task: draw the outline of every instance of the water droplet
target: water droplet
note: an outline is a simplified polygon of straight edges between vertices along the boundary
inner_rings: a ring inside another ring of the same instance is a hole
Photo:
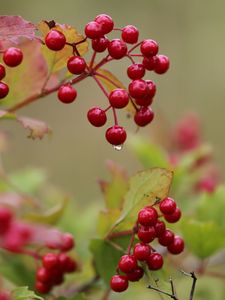
[[[122,150],[123,146],[122,144],[120,145],[113,145],[113,148],[118,151]]]

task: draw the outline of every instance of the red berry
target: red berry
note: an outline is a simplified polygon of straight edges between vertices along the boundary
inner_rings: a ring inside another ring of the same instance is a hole
[[[140,47],[141,53],[146,57],[150,57],[155,56],[158,52],[158,45],[156,41],[149,39],[143,41]]]
[[[120,109],[120,108],[124,108],[129,102],[129,95],[127,91],[123,89],[119,89],[119,88],[112,91],[109,96],[109,101],[112,107]]]
[[[48,284],[42,283],[44,282],[37,281],[35,285],[36,290],[40,293],[43,294],[44,294],[48,293],[51,289],[52,286]]]
[[[37,281],[39,281],[43,283],[49,283],[49,285],[52,281],[52,274],[50,270],[43,267],[42,267],[38,269],[36,273],[36,277]]]
[[[58,255],[59,267],[63,272],[66,272],[67,268],[70,263],[70,257],[64,253],[61,253]]]
[[[63,85],[59,88],[58,93],[58,99],[62,102],[67,104],[71,103],[75,100],[77,95],[77,91],[69,84],[64,84],[66,85]]]
[[[92,22],[87,23],[85,27],[85,33],[88,38],[92,39],[96,39],[101,38],[104,34],[102,30],[102,25],[101,25],[98,23],[94,21],[90,21]]]
[[[166,229],[162,235],[158,238],[159,243],[163,246],[168,246],[170,244],[174,241],[174,233],[170,230]]]
[[[138,281],[143,277],[144,273],[144,272],[143,268],[139,267],[138,267],[132,272],[127,274],[127,277],[129,281],[133,282]]]
[[[144,57],[142,62],[145,68],[150,71],[154,70],[157,63],[158,58],[156,57],[158,56],[154,56],[150,57]]]
[[[135,100],[136,104],[142,106],[147,107],[151,105],[153,101],[153,97],[152,97],[148,95],[147,95],[143,98],[135,98]]]
[[[184,242],[182,238],[178,236],[175,236],[173,242],[167,246],[168,251],[172,254],[180,254],[184,249]]]
[[[162,255],[156,252],[155,253],[151,253],[147,261],[147,263],[150,271],[151,270],[158,270],[162,268],[163,264],[163,259]]]
[[[77,266],[78,268],[76,261],[73,259],[69,257],[69,259],[65,268],[65,272],[70,273],[72,273],[77,270]]]
[[[5,68],[1,63],[0,66],[0,80],[1,80],[5,77],[6,73]]]
[[[149,256],[151,252],[151,247],[147,244],[141,243],[137,243],[134,247],[133,253],[136,259],[142,261],[146,260]]]
[[[102,29],[103,34],[106,34],[112,31],[114,26],[114,23],[112,19],[109,15],[103,14],[99,14],[101,15],[96,16],[95,21],[96,22],[100,24]]]
[[[132,97],[137,98],[144,98],[148,93],[148,87],[147,82],[141,79],[138,79],[133,81],[129,84],[129,92]]]
[[[167,222],[172,223],[176,223],[181,217],[181,210],[177,207],[174,212],[173,214],[164,214],[164,217]]]
[[[88,111],[87,116],[88,119],[91,124],[96,127],[100,127],[104,125],[106,123],[107,119],[107,117],[105,111],[98,107],[93,107]]]
[[[134,117],[134,120],[137,125],[143,127],[147,125],[152,122],[152,121],[154,117],[154,113],[151,108],[145,107],[141,107],[139,111],[137,111]]]
[[[0,300],[11,300],[11,298],[10,293],[2,291],[0,291]]]
[[[3,207],[0,207],[0,234],[6,233],[9,228],[13,217],[13,216],[12,212],[7,208]]]
[[[137,79],[142,79],[140,78],[144,77],[145,73],[145,69],[143,65],[144,64],[137,63],[133,63],[135,64],[130,65],[127,70],[127,74],[129,78],[134,80]]]
[[[66,234],[63,234],[62,239],[62,244],[60,248],[62,251],[66,251],[65,252],[70,250],[74,248],[74,239],[72,235],[68,233],[64,233]]]
[[[113,39],[113,40],[109,42],[108,49],[108,51],[111,57],[115,59],[120,59],[126,55],[127,53],[127,46],[125,42],[119,39]]]
[[[63,49],[66,43],[66,39],[65,35],[61,32],[57,30],[53,29],[49,31],[45,38],[45,42],[47,47],[52,50],[57,51],[59,51]]]
[[[146,80],[146,82],[148,86],[148,97],[149,95],[152,99],[155,95],[156,93],[156,84],[151,80]]]
[[[121,126],[115,125],[107,129],[106,134],[105,132],[106,139],[109,143],[115,146],[121,145],[125,142],[127,135],[125,129]]]
[[[156,237],[158,237],[162,236],[163,232],[164,233],[166,229],[165,223],[162,221],[157,220],[157,223],[154,225],[156,233]]]
[[[167,56],[163,55],[157,55],[157,60],[156,65],[154,69],[154,71],[158,74],[163,74],[168,70],[170,65],[169,58]]]
[[[3,56],[3,60],[6,65],[10,67],[15,67],[22,63],[23,58],[23,54],[21,50],[18,48],[10,47],[4,52]]]
[[[127,289],[129,284],[127,276],[121,275],[115,275],[111,277],[110,285],[112,290],[116,292],[122,292],[126,290]]]
[[[61,271],[58,267],[56,270],[55,268],[52,272],[52,276],[53,282],[54,285],[58,285],[62,284],[62,283],[64,280],[64,278],[62,270]]]
[[[175,212],[177,205],[176,207],[176,203],[172,198],[168,197],[166,198],[161,201],[160,200],[159,207],[160,211],[164,214],[173,214]]]
[[[69,71],[73,74],[77,74],[76,75],[80,74],[84,72],[86,67],[86,63],[84,59],[85,58],[83,58],[79,56],[74,56],[70,57],[67,63],[67,67]]]
[[[100,53],[105,51],[107,49],[109,42],[108,38],[104,37],[102,37],[98,39],[93,39],[92,42],[92,47],[94,51],[95,49],[95,51]]]
[[[158,214],[155,208],[151,207],[146,207],[142,209],[141,209],[138,214],[138,221],[141,225],[146,226],[152,226],[156,224],[158,218]]]
[[[118,264],[120,270],[125,273],[129,273],[134,271],[137,267],[137,263],[136,258],[132,255],[123,255],[120,259],[119,263]]]
[[[130,44],[134,44],[137,43],[139,35],[139,31],[138,30],[135,26],[131,25],[129,25],[125,26],[122,30],[122,37],[123,41]]]
[[[155,239],[156,235],[155,228],[152,226],[140,226],[138,230],[138,237],[141,241],[145,243],[149,243],[153,241]]]
[[[43,266],[47,269],[51,269],[57,267],[59,264],[58,255],[57,255],[53,253],[48,253],[44,255],[42,259]]]
[[[9,89],[8,85],[2,82],[0,82],[0,99],[1,99],[5,98],[8,94],[9,93]]]

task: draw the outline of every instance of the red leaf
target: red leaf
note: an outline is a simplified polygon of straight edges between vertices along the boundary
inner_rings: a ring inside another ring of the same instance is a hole
[[[30,22],[26,21],[22,17],[18,16],[0,16],[0,40],[3,41],[10,41],[14,43],[19,43],[20,38],[23,37],[30,39],[34,39],[35,38],[35,34],[36,26]]]
[[[18,117],[17,119],[22,125],[25,129],[29,129],[30,131],[30,135],[29,133],[28,137],[34,139],[38,138],[41,139],[43,138],[45,134],[50,134],[51,132],[51,131],[47,124],[42,121],[29,118],[25,117]]]

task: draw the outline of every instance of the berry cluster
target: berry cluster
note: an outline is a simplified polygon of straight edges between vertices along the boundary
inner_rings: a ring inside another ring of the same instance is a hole
[[[125,108],[129,102],[133,105],[135,110],[134,121],[137,125],[143,127],[150,123],[154,117],[154,113],[150,106],[156,93],[156,84],[151,80],[147,80],[143,79],[145,75],[146,71],[154,71],[158,74],[163,74],[169,69],[169,60],[167,56],[158,54],[159,46],[153,39],[148,39],[138,42],[139,32],[137,28],[132,25],[128,25],[122,28],[115,28],[114,23],[111,17],[104,14],[96,16],[95,20],[86,24],[85,29],[85,37],[84,41],[91,39],[92,48],[94,52],[90,63],[88,64],[79,54],[76,43],[72,44],[67,42],[64,33],[56,29],[52,28],[45,38],[45,43],[48,48],[54,51],[60,51],[67,45],[71,46],[73,50],[73,55],[67,59],[67,67],[70,73],[78,76],[69,82],[62,85],[58,91],[58,99],[64,103],[71,103],[77,98],[77,92],[72,85],[82,80],[88,76],[92,76],[100,88],[108,99],[108,105],[105,109],[94,105],[87,113],[87,118],[92,125],[99,128],[107,123],[107,111],[112,110],[114,118],[114,125],[107,129],[105,135],[107,141],[114,146],[121,146],[125,141],[127,136],[126,131],[122,126],[118,125],[116,110]],[[128,78],[132,80],[127,89],[122,88],[110,78],[100,73],[99,68],[110,61],[115,60],[119,60],[126,57],[133,63],[127,69]],[[107,92],[99,79],[103,78],[115,87],[110,93]],[[120,37],[115,39],[109,39],[106,35],[113,31],[120,31]],[[95,62],[96,54],[106,52],[106,56],[97,63]],[[139,47],[139,53],[132,52]],[[141,60],[136,63],[135,59]],[[129,50],[128,45],[132,45]]]
[[[11,298],[9,293],[4,291],[0,291],[0,300],[10,300]]]
[[[22,51],[19,48],[11,47],[4,51],[3,52],[3,62],[9,67],[15,67],[21,64],[21,63],[23,59],[23,55]],[[9,86],[4,82],[1,81],[3,80],[6,75],[6,70],[4,65],[2,64],[0,64],[0,99],[2,99],[4,98],[8,95],[9,91]]]
[[[110,284],[112,289],[116,292],[121,292],[127,289],[130,281],[139,281],[144,275],[143,263],[145,263],[150,271],[153,271],[161,269],[163,265],[163,256],[153,248],[150,244],[157,238],[159,244],[167,248],[168,252],[172,254],[180,254],[184,249],[184,242],[182,238],[175,235],[171,230],[167,229],[165,223],[159,219],[159,212],[152,206],[147,206],[139,211],[137,223],[134,228],[134,233],[137,233],[137,236],[140,242],[129,246],[128,253],[122,256],[118,264],[118,274],[113,276],[112,276]],[[172,198],[168,197],[159,202],[159,209],[161,214],[168,223],[175,223],[181,218],[181,212]],[[120,275],[120,272],[125,273],[125,275]],[[130,252],[133,245],[133,253]]]

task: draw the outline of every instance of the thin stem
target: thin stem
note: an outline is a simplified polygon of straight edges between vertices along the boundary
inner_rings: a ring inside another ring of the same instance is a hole
[[[148,288],[163,294],[166,295],[175,300],[180,300],[176,297],[177,296],[163,291],[161,289],[154,287],[150,285],[149,284]]]
[[[114,120],[115,125],[118,125],[118,121],[117,117],[116,110],[113,106],[112,108]]]
[[[113,106],[110,105],[103,111],[106,112]]]
[[[94,75],[92,75],[93,79],[95,80],[99,87],[107,98],[108,100],[108,94],[104,87],[97,77]]]
[[[96,71],[97,70],[102,66],[112,60],[114,59],[108,55],[100,61],[93,69],[93,71]]]
[[[142,41],[138,43],[131,48],[128,52],[128,54],[129,54],[140,45],[141,45]]]
[[[127,231],[113,232],[109,234],[108,234],[107,238],[110,239],[114,238],[121,237],[129,235],[132,235],[133,231],[134,230],[125,230]]]
[[[132,246],[133,246],[135,235],[137,232],[138,225],[137,222],[136,222],[132,230],[132,234],[130,240],[127,250],[127,253],[130,254]]]
[[[95,76],[96,74],[97,76],[102,78],[106,80],[115,86],[115,87],[120,88],[122,87],[116,83],[112,80],[106,76],[98,72],[94,72]]]
[[[111,292],[111,289],[107,289],[105,293],[104,292],[103,296],[101,300],[108,300]]]
[[[94,51],[89,65],[89,69],[92,69],[94,63],[97,53],[98,52]]]
[[[141,54],[128,54],[132,57],[143,57],[143,55]]]
[[[172,278],[170,278],[170,281],[172,294],[176,296],[176,294],[174,284]]]
[[[113,28],[113,31],[122,31],[122,29],[120,28]]]
[[[188,276],[192,278],[193,280],[190,294],[189,299],[189,300],[193,300],[193,298],[195,290],[197,279],[197,278],[194,272],[192,272],[188,273],[182,270],[181,269],[181,273],[185,275],[186,276]]]
[[[132,63],[135,64],[135,62],[133,58],[128,54],[127,53],[126,57],[131,60]]]

